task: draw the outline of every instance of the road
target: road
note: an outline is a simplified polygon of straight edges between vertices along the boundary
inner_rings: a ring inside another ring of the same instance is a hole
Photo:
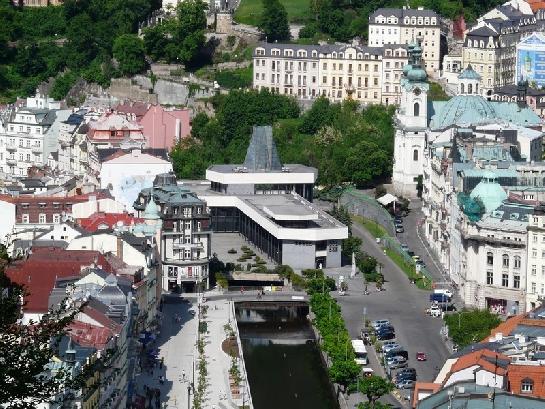
[[[335,295],[342,308],[342,313],[349,332],[353,338],[357,338],[363,323],[363,309],[366,308],[367,320],[388,319],[395,327],[398,342],[405,347],[409,353],[409,366],[416,367],[419,381],[432,381],[443,364],[449,353],[441,337],[442,319],[429,317],[425,313],[425,309],[429,307],[428,297],[430,292],[421,290],[410,284],[404,272],[385,255],[373,237],[361,225],[353,224],[352,228],[353,234],[363,239],[362,250],[374,257],[382,264],[385,278],[385,291],[377,292],[373,285],[368,286],[371,294],[363,296],[363,281],[360,275],[348,280],[349,290],[346,296]],[[417,351],[425,351],[429,359],[425,362],[417,362],[415,357]],[[373,357],[371,364],[374,370],[381,372],[377,362]]]

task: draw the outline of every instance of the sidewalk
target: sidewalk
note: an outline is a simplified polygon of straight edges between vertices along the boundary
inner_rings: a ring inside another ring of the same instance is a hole
[[[157,350],[156,367],[144,368],[145,359],[143,355],[139,357],[136,371],[135,384],[136,389],[135,394],[146,396],[145,388],[160,389],[162,407],[171,408],[186,408],[188,399],[188,387],[192,383],[193,371],[193,360],[197,327],[197,319],[188,311],[193,308],[191,303],[182,303],[180,298],[172,297],[171,301],[166,301],[163,305],[163,315],[161,332],[159,336],[150,347]],[[159,381],[159,376],[163,376],[166,380],[162,385]],[[165,363],[161,369],[159,363],[162,357]],[[155,399],[153,399],[151,408],[155,408]],[[176,315],[180,317],[179,321],[174,320]],[[185,377],[181,376],[185,372]]]

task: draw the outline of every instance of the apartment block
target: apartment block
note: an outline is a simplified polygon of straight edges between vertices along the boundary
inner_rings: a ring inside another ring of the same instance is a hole
[[[431,10],[427,10],[422,7],[415,9],[404,7],[400,9],[392,8],[379,8],[369,16],[369,47],[382,47],[393,44],[403,44],[407,45],[414,41],[418,41],[423,51],[423,64],[426,70],[430,74],[439,70],[442,57],[441,52],[441,36],[445,34],[442,30],[440,15]]]
[[[347,44],[309,45],[279,44],[260,43],[254,51],[254,61],[253,86],[257,89],[267,89],[280,94],[291,95],[304,99],[313,99],[323,95],[336,102],[345,99],[352,99],[363,103],[388,104],[399,102],[400,82],[403,67],[407,62],[406,46],[391,44],[380,47],[371,47]]]

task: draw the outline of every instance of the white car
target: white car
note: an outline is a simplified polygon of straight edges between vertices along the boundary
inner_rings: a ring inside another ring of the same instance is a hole
[[[442,313],[442,309],[437,306],[431,306],[427,311],[428,314],[433,317],[440,317]]]
[[[386,345],[384,345],[382,347],[382,351],[386,353],[387,352],[394,349],[398,348],[402,348],[401,347],[398,343],[394,342]]]
[[[453,294],[449,289],[435,289],[434,292],[434,294],[444,294],[450,298],[452,298]]]

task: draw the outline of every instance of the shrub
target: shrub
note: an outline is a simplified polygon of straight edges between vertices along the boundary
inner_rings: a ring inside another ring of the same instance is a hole
[[[228,249],[228,254],[236,254],[237,252],[238,251],[233,248],[232,247],[229,251]]]

